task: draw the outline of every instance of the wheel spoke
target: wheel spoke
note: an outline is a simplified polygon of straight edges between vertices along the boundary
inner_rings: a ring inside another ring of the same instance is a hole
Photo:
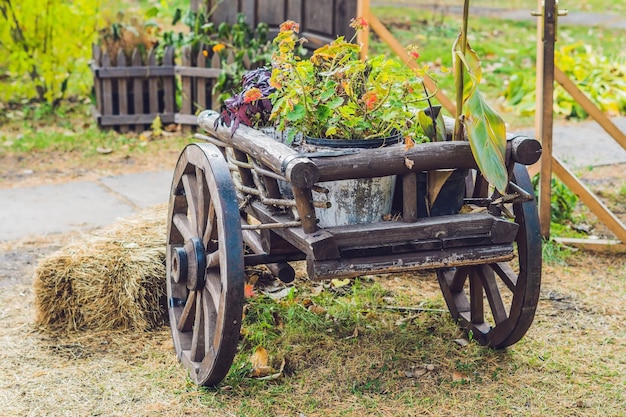
[[[198,217],[198,195],[197,182],[194,175],[190,174],[183,174],[182,179],[183,185],[189,209],[189,215],[192,227],[192,229],[197,233],[193,236],[198,236],[198,224],[199,226]]]
[[[194,362],[201,362],[205,353],[205,315],[203,297],[203,291],[197,291],[197,298],[195,307],[195,320],[193,328],[193,334],[190,355],[190,359]]]
[[[197,200],[196,206],[197,220],[197,224],[198,236],[203,236],[206,226],[207,222],[205,202],[206,192],[204,173],[200,167],[196,166],[195,174],[196,178]]]
[[[483,293],[483,287],[480,278],[478,277],[475,269],[473,269],[469,276],[470,290],[470,318],[471,323],[475,324],[479,324],[484,323],[484,316]]]
[[[203,306],[205,314],[207,318],[207,326],[205,326],[205,356],[208,354],[212,362],[219,347],[220,339],[217,329],[222,329],[222,324],[220,321],[220,316],[218,313],[217,306],[211,298],[213,297],[207,293],[209,292],[205,289],[203,299]]]
[[[501,295],[496,282],[493,270],[487,265],[481,265],[476,269],[484,289],[495,321],[496,325],[501,323],[508,318],[507,313],[502,300]]]
[[[508,263],[497,263],[492,265],[492,267],[495,272],[507,287],[514,293],[517,285],[518,278],[518,274],[514,272],[514,271]]]
[[[183,310],[178,321],[177,326],[178,331],[183,332],[188,332],[192,330],[193,326],[193,320],[195,312],[196,302],[196,291],[191,291],[189,294]]]
[[[207,268],[213,268],[219,265],[219,249],[215,251],[210,253],[206,255],[207,262],[206,260],[206,262]]]
[[[469,273],[470,267],[459,267],[454,271],[454,275],[451,282],[449,284],[450,291],[454,292],[458,292],[462,291]]]
[[[189,218],[185,214],[179,213],[173,214],[172,222],[181,235],[184,241],[186,241],[197,235],[193,234],[195,229],[189,223]]]
[[[215,207],[212,200],[209,200],[209,204],[207,216],[207,221],[204,230],[203,241],[205,248],[209,248],[209,241],[216,238],[216,218]]]
[[[205,282],[205,287],[212,302],[215,310],[219,310],[221,294],[222,289],[219,271],[213,270],[208,270],[206,275]]]

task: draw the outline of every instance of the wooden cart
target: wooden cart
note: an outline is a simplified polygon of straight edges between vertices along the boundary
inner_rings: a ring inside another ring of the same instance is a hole
[[[218,114],[207,110],[199,115],[199,124],[207,132],[206,143],[190,144],[182,151],[174,172],[169,205],[167,236],[167,290],[170,323],[177,356],[197,384],[216,385],[225,377],[233,361],[239,339],[244,301],[244,266],[264,264],[279,278],[287,282],[294,279],[294,271],[288,262],[305,260],[310,280],[435,269],[444,298],[454,319],[481,344],[495,348],[503,348],[519,341],[532,323],[538,301],[541,272],[541,241],[536,203],[526,167],[540,159],[541,147],[536,140],[523,137],[509,138],[507,145],[507,164],[510,174],[510,186],[506,196],[493,192],[479,172],[467,142],[444,142],[419,144],[408,150],[401,144],[377,149],[364,149],[343,155],[319,156],[304,154],[255,130],[242,126],[232,135],[229,128],[215,125]],[[400,216],[393,220],[343,226],[320,228],[316,222],[315,207],[325,207],[324,201],[314,201],[313,191],[319,191],[319,182],[356,178],[370,178],[397,175],[396,199]],[[468,169],[464,201],[485,209],[478,212],[419,218],[416,179],[420,172],[440,169]],[[294,196],[289,198],[280,192],[288,182]],[[244,243],[253,253],[244,254]]]

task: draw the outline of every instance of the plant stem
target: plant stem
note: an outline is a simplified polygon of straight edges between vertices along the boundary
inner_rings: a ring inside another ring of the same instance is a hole
[[[457,52],[455,51],[454,59],[455,63],[456,93],[456,113],[453,138],[456,140],[463,140],[464,135],[463,128],[462,119],[464,99],[464,64]],[[469,14],[469,6],[470,0],[465,0],[464,4],[462,25],[460,37],[460,44],[462,56],[465,56],[467,48],[467,38]]]

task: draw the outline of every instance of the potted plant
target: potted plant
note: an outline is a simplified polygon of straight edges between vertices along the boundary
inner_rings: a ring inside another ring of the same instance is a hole
[[[363,60],[361,56],[361,47],[342,37],[314,51],[309,59],[302,59],[297,55],[298,48],[305,40],[298,36],[299,25],[291,20],[280,25],[280,31],[273,42],[277,48],[272,57],[272,69],[271,85],[277,89],[271,95],[273,107],[272,119],[276,121],[278,130],[291,129],[289,134],[303,133],[305,144],[320,147],[361,148],[386,146],[407,140],[427,140],[415,119],[417,107],[428,98],[421,86],[421,79],[405,65],[380,55]],[[387,176],[378,178],[348,179],[319,184],[329,193],[313,195],[317,198],[327,198],[331,205],[331,209],[317,209],[316,213],[321,227],[381,221],[383,216],[390,213],[396,176]],[[368,24],[363,18],[352,19],[351,26],[357,31],[364,29]]]

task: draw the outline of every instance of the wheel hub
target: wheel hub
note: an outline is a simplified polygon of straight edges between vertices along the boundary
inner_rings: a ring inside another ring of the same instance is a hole
[[[187,240],[182,247],[174,247],[171,256],[171,276],[173,281],[177,283],[185,283],[187,288],[191,291],[200,290],[204,285],[206,269],[206,254],[201,239],[194,237]]]

